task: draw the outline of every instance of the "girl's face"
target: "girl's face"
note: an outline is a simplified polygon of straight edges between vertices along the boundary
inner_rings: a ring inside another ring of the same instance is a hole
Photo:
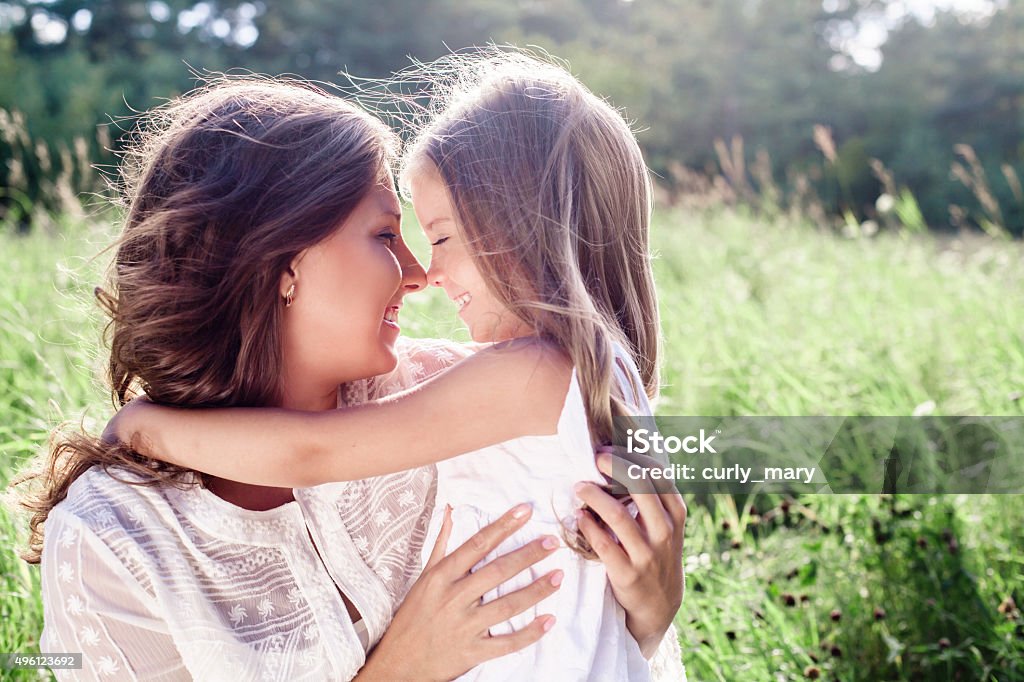
[[[431,260],[426,276],[428,283],[441,287],[457,307],[459,316],[468,327],[473,340],[477,342],[495,342],[530,334],[526,324],[505,307],[491,292],[474,262],[455,217],[456,213],[445,185],[435,167],[425,163],[411,173],[409,177],[414,209],[419,223],[431,245]]]
[[[398,317],[405,293],[423,288],[426,283],[423,269],[402,240],[400,225],[400,204],[389,178],[375,186],[332,235],[300,254],[292,263],[292,272],[282,275],[280,292],[283,297],[294,283],[293,304],[284,311],[284,358],[286,390],[306,392],[302,382],[317,384],[320,392],[331,395],[338,384],[389,372],[397,363],[395,344],[400,332]]]

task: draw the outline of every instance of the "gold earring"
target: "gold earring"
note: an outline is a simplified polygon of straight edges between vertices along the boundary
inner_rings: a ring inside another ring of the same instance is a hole
[[[285,304],[286,307],[291,307],[293,302],[295,290],[295,283],[292,283],[287,291],[284,296]]]

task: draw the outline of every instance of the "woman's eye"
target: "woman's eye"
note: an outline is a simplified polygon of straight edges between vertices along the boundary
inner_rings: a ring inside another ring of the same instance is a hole
[[[383,232],[378,235],[378,237],[383,239],[391,244],[393,244],[395,240],[397,240],[398,236],[396,233],[390,232]]]
[[[444,243],[450,238],[448,237],[443,237],[434,242],[430,245],[435,246],[439,246]]]

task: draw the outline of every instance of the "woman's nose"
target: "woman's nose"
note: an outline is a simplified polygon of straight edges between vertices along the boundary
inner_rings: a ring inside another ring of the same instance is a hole
[[[427,283],[427,278],[424,268],[412,252],[406,249],[403,259],[402,272],[402,285],[408,292],[418,291],[426,287]]]

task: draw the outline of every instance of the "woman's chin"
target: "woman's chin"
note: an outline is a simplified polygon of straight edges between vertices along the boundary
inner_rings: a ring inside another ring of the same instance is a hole
[[[399,359],[395,344],[391,342],[384,350],[376,364],[378,365],[377,370],[373,374],[374,376],[386,374],[390,373],[397,367]]]

